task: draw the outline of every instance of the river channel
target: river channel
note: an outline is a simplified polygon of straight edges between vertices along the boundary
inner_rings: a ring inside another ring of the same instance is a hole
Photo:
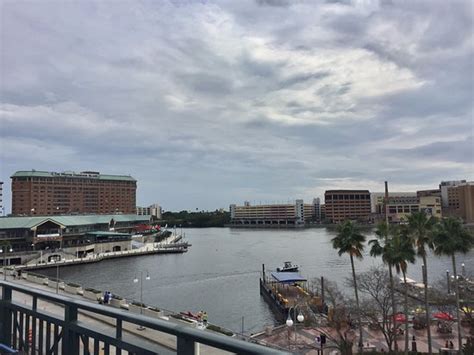
[[[350,262],[348,256],[339,257],[336,251],[332,248],[331,241],[335,234],[333,230],[322,228],[315,228],[300,230],[252,230],[223,228],[185,229],[186,240],[193,245],[185,254],[153,255],[110,260],[98,263],[62,268],[60,278],[89,287],[110,291],[128,299],[140,300],[140,286],[132,281],[142,271],[150,274],[150,280],[143,280],[143,302],[172,311],[194,311],[205,310],[209,315],[209,321],[240,332],[243,316],[245,332],[250,333],[261,331],[267,325],[274,324],[275,320],[268,306],[259,295],[259,278],[263,262],[269,270],[282,265],[284,261],[289,260],[299,265],[302,275],[309,279],[322,276],[338,282],[341,286],[350,274]],[[445,276],[446,270],[451,268],[449,258],[429,256],[429,275],[431,280]],[[371,266],[380,264],[380,260],[365,255],[363,261],[356,261],[356,271],[367,271]],[[474,263],[474,253],[458,256],[459,264],[464,261],[467,272],[472,271]],[[417,264],[409,266],[408,277],[421,280],[421,261],[417,260]],[[54,276],[56,270],[50,269],[42,272]],[[369,231],[368,239],[374,236]]]

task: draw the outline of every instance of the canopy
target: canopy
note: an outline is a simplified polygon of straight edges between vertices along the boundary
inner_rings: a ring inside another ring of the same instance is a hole
[[[445,312],[439,312],[434,314],[433,313],[433,317],[440,320],[453,321],[454,319],[454,317],[449,314]]]
[[[274,279],[281,283],[292,283],[302,281],[307,281],[306,279],[301,276],[298,272],[272,272],[271,274]]]

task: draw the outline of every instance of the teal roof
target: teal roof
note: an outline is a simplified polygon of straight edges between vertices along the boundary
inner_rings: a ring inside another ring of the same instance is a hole
[[[99,175],[68,172],[62,173],[51,172],[41,171],[31,170],[33,171],[18,171],[13,174],[10,178],[23,177],[46,177],[55,178],[59,177],[70,178],[86,178],[104,180],[134,181],[136,181],[134,178],[128,175],[113,175],[97,174]]]
[[[124,233],[105,231],[95,231],[93,232],[87,232],[86,235],[104,236],[130,236],[132,235],[128,233]]]
[[[109,214],[105,215],[72,215],[50,216],[17,217],[0,217],[0,230],[5,229],[29,229],[46,221],[50,220],[67,227],[74,226],[100,224],[108,224],[112,218],[117,222],[149,222],[150,216],[146,215],[124,214]]]

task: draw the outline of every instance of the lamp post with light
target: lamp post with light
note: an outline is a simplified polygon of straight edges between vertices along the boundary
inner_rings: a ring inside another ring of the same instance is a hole
[[[140,280],[140,313],[142,316],[143,312],[143,271],[140,271],[140,279],[137,278],[139,277],[135,277],[133,280],[134,283],[138,283]],[[143,330],[146,328],[141,325],[137,327],[137,330]],[[150,277],[148,272],[147,270],[145,280],[150,280]]]
[[[290,329],[293,325],[294,326],[295,340],[295,346],[296,348],[297,338],[297,332],[296,325],[297,327],[297,322],[302,323],[305,319],[300,309],[298,315],[296,316],[298,308],[298,306],[296,305],[289,308],[288,313],[288,317],[286,321],[286,324],[288,328],[288,348],[290,348]],[[295,316],[295,321],[292,320],[291,315],[291,310],[293,309]]]
[[[3,254],[3,268],[4,280],[6,280],[6,253],[8,252],[12,253],[13,251],[11,245],[5,245],[1,247],[0,248],[0,253]]]

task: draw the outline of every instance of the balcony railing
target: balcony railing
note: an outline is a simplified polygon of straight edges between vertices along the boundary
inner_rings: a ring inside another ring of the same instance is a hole
[[[181,354],[195,354],[196,344],[203,344],[218,349],[240,354],[284,354],[283,352],[248,342],[160,319],[155,319],[121,310],[31,288],[6,281],[0,283],[2,294],[0,304],[0,343],[28,354],[65,354],[69,355],[90,354],[157,354],[159,345],[148,341],[142,336],[134,336],[130,330],[140,326],[176,337],[176,353]],[[107,319],[106,323],[97,322],[97,319]],[[96,319],[95,325],[86,319]]]

